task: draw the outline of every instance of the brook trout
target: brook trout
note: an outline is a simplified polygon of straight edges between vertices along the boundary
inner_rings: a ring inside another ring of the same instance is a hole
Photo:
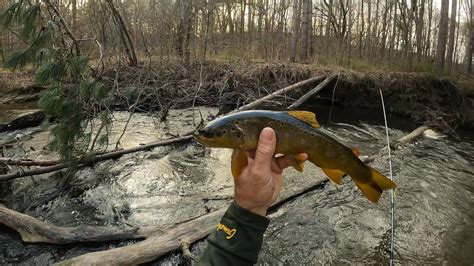
[[[253,111],[246,111],[228,115],[212,121],[202,128],[194,133],[194,138],[200,143],[208,147],[230,148],[234,149],[231,166],[234,177],[238,177],[247,163],[247,158],[244,151],[256,149],[261,130],[266,127],[270,127],[275,131],[277,140],[276,153],[288,155],[295,155],[301,153],[308,153],[308,160],[320,168],[335,184],[340,184],[343,176],[347,173],[366,197],[372,202],[377,203],[383,191],[395,188],[396,184],[388,178],[364,163],[358,157],[358,151],[347,147],[319,129],[319,124],[314,113],[305,111],[297,111],[281,112],[257,110]],[[294,167],[299,171],[303,172],[303,163],[294,160]]]

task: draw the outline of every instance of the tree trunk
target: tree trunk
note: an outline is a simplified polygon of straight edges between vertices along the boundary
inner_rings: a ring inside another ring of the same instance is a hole
[[[77,29],[77,0],[71,0],[72,8],[72,31],[76,31]]]
[[[435,63],[434,67],[436,72],[442,72],[445,62],[446,48],[448,33],[448,18],[449,0],[441,0],[441,6],[440,19],[438,36]]]
[[[352,53],[352,37],[353,17],[353,5],[352,0],[348,0],[347,2],[348,10],[348,27],[346,36],[346,46],[347,60],[348,64],[350,64]]]
[[[119,30],[124,48],[129,60],[129,65],[132,66],[136,66],[138,63],[135,47],[130,34],[124,21],[122,17],[116,8],[113,2],[113,0],[106,0],[111,10],[117,25],[118,25],[119,29]]]
[[[182,59],[184,63],[188,63],[190,58],[189,44],[190,40],[192,17],[192,2],[189,0],[181,0],[176,2],[180,11],[179,21],[177,29],[176,48],[178,55]]]
[[[363,43],[364,27],[365,27],[364,22],[364,1],[362,0],[360,0],[360,13],[359,11],[360,20],[359,39],[359,57],[362,58],[363,56],[363,47],[364,47]]]
[[[427,57],[431,56],[432,55],[430,49],[431,51],[431,31],[433,15],[433,4],[434,0],[428,0],[430,4],[430,6],[428,16],[428,24],[426,40],[425,55]]]
[[[365,54],[370,62],[371,59],[371,57],[370,55],[372,47],[372,21],[371,17],[372,13],[371,9],[372,5],[372,1],[369,0],[367,3],[368,10],[367,15],[368,15],[367,24],[367,31],[365,48],[366,48]]]
[[[467,44],[466,51],[466,55],[465,59],[466,63],[466,70],[467,74],[471,74],[472,72],[472,67],[474,51],[474,6],[473,8],[474,1],[472,0],[468,0],[469,6],[469,31]]]
[[[452,2],[451,11],[451,15],[449,29],[449,35],[447,51],[446,58],[446,67],[449,74],[452,70],[453,64],[453,58],[455,39],[456,28],[456,24],[457,0],[451,0]]]
[[[303,4],[302,8],[303,10],[302,26],[301,35],[301,60],[305,62],[308,58],[308,51],[309,23],[310,25],[309,19],[308,8],[307,10],[308,3],[312,0],[302,0]]]
[[[307,52],[309,57],[311,58],[313,54],[313,30],[312,17],[313,19],[312,10],[312,0],[308,0],[310,1],[307,1],[307,13],[308,19],[307,17],[308,23],[308,50]]]
[[[392,32],[390,40],[389,57],[388,59],[389,63],[390,64],[391,64],[393,56],[393,54],[396,49],[395,44],[396,46],[395,39],[396,41],[397,29],[397,25],[396,25],[398,17],[397,15],[397,11],[398,9],[396,4],[393,4],[392,7],[394,11],[393,12]]]
[[[415,28],[416,34],[416,39],[417,57],[417,61],[421,62],[423,51],[423,37],[422,32],[423,34],[424,18],[424,14],[425,0],[421,0],[419,11],[416,15],[416,20],[415,24],[416,30]]]
[[[387,41],[388,31],[388,26],[389,24],[388,19],[391,15],[392,9],[393,4],[387,4],[390,6],[385,6],[385,8],[383,18],[382,31],[382,35],[380,51],[380,57],[382,61],[385,59],[385,53]]]
[[[292,34],[290,44],[290,61],[295,63],[297,51],[297,41],[298,35],[297,37],[298,32],[299,22],[299,18],[298,14],[300,11],[298,8],[298,0],[293,0],[293,4],[292,25]]]

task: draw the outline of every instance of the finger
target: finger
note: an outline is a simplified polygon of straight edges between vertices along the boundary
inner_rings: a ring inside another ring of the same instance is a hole
[[[303,162],[307,160],[308,160],[309,157],[307,153],[300,153],[295,155],[294,154],[294,158],[299,162]]]
[[[260,168],[265,169],[270,169],[272,160],[275,152],[276,146],[276,138],[274,130],[268,127],[266,127],[261,131],[256,151],[254,163]]]
[[[276,163],[281,170],[282,170],[290,166],[292,166],[293,162],[291,157],[290,156],[292,155],[286,155],[275,159]]]
[[[301,154],[293,155],[287,155],[277,158],[276,159],[277,164],[282,170],[290,166],[293,166],[295,160],[299,163],[301,163],[307,160],[308,159],[308,155],[305,153],[299,153]]]

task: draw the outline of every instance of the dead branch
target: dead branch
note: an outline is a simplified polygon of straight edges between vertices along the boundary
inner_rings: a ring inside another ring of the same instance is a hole
[[[421,126],[416,129],[412,131],[412,132],[397,140],[394,144],[395,148],[396,147],[402,146],[408,143],[422,134],[425,130],[429,129],[429,127],[427,126]]]
[[[144,237],[139,233],[138,228],[130,227],[117,228],[104,226],[83,226],[83,225],[75,227],[59,227],[36,219],[32,217],[12,210],[0,204],[0,223],[18,232],[24,242],[35,243],[66,244],[80,242],[101,242],[114,240],[143,239]]]
[[[126,154],[147,150],[151,149],[155,147],[167,145],[188,140],[192,138],[192,137],[189,133],[184,136],[163,141],[159,141],[150,143],[145,145],[137,146],[129,149],[119,150],[97,155],[87,158],[83,159],[79,161],[79,165],[83,166],[110,159],[114,159]],[[25,171],[20,171],[4,175],[0,175],[0,181],[5,181],[14,179],[26,176],[38,175],[52,172],[60,170],[69,166],[69,164],[65,163],[62,163],[54,165],[48,167],[38,168]]]
[[[307,101],[310,97],[316,94],[323,89],[339,75],[337,74],[333,74],[329,76],[323,81],[314,88],[305,94],[292,104],[288,107],[289,110],[297,108],[302,104]]]
[[[274,98],[277,96],[287,93],[291,91],[302,87],[325,79],[327,77],[325,76],[317,76],[319,77],[314,77],[294,84],[274,92],[268,95],[250,103],[242,106],[235,111],[233,112],[248,110],[253,109],[259,106],[265,102]]]
[[[56,165],[60,163],[60,160],[34,160],[22,159],[18,160],[10,158],[4,157],[0,157],[0,165],[3,164],[8,165],[27,166],[47,166]]]

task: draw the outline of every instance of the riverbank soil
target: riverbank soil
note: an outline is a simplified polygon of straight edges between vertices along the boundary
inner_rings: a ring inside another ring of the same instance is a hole
[[[337,77],[318,93],[306,101],[305,105],[334,105],[351,108],[365,108],[372,111],[381,111],[381,105],[379,89],[382,90],[387,108],[387,112],[401,116],[419,124],[424,124],[452,134],[458,127],[474,128],[474,80],[465,78],[454,79],[440,78],[430,74],[391,72],[358,72],[341,69],[320,68],[312,65],[276,63],[221,62],[213,61],[195,62],[185,65],[172,61],[156,64],[145,64],[134,68],[117,66],[106,71],[101,79],[115,96],[113,108],[120,110],[128,110],[134,104],[134,110],[144,112],[161,110],[165,119],[167,108],[186,108],[194,106],[209,106],[218,107],[224,112],[245,104],[284,87],[312,77],[336,73]],[[20,73],[18,79],[14,77],[15,73],[1,73],[4,85],[0,89],[0,104],[8,104],[38,100],[42,87],[35,86],[29,73]],[[265,103],[263,108],[283,109],[312,88],[306,86]]]

